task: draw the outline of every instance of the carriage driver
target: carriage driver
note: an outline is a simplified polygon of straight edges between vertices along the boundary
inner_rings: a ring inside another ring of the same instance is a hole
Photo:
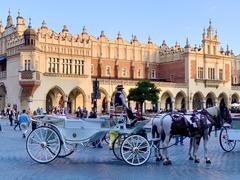
[[[114,98],[114,107],[115,113],[119,113],[119,114],[124,112],[127,108],[126,102],[126,98],[122,91],[124,89],[123,86],[124,85],[117,85],[116,90],[116,92]],[[112,149],[112,144],[114,140],[118,135],[118,133],[114,131],[109,131],[109,149]]]

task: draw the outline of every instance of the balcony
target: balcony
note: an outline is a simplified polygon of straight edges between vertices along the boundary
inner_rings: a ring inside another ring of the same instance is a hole
[[[224,80],[214,79],[195,79],[195,82],[199,83],[197,82],[204,83],[205,87],[212,87],[217,88],[220,86],[218,85],[224,83]]]
[[[7,76],[7,72],[5,71],[1,71],[0,74],[0,79],[5,79]]]
[[[33,95],[33,94],[37,88],[41,83],[40,77],[40,73],[36,71],[20,71],[19,74],[19,83],[22,87],[24,90],[24,92],[28,92],[24,95],[29,96]]]

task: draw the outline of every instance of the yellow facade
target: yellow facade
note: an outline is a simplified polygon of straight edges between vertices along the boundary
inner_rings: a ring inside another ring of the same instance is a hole
[[[138,81],[144,79],[150,79],[161,89],[160,98],[157,108],[188,108],[186,109],[200,108],[219,103],[223,97],[228,104],[232,103],[232,98],[239,102],[239,90],[231,85],[233,55],[228,50],[224,51],[219,47],[219,40],[210,22],[207,32],[203,32],[202,44],[198,47],[191,47],[187,41],[185,47],[180,47],[177,43],[172,47],[168,47],[164,42],[160,47],[154,44],[149,36],[147,43],[142,44],[138,41],[136,36],[133,36],[130,42],[123,39],[119,32],[116,39],[110,40],[106,37],[103,30],[98,38],[90,35],[84,26],[81,33],[75,35],[71,35],[66,25],[63,26],[62,32],[57,33],[47,27],[47,24],[43,20],[42,27],[33,29],[30,24],[26,29],[24,18],[19,15],[16,19],[16,26],[13,22],[11,15],[9,14],[6,27],[0,24],[0,81],[1,85],[0,92],[0,108],[16,105],[20,109],[27,109],[34,110],[38,108],[48,109],[48,106],[55,106],[68,107],[73,112],[79,107],[86,107],[89,111],[92,106],[92,81],[97,78],[100,83],[100,98],[97,104],[99,112],[108,110],[111,99],[114,93],[117,84],[123,84],[125,88],[123,92],[127,95],[130,88],[133,88]],[[145,109],[153,108],[150,103],[145,103]],[[128,102],[134,108],[134,102]],[[172,69],[169,73],[164,71]]]

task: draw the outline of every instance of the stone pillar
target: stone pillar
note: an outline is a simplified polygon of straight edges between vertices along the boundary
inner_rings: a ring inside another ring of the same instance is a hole
[[[119,65],[115,65],[115,78],[118,78]]]
[[[64,95],[63,99],[64,103],[64,108],[67,108],[68,96],[69,95]]]
[[[200,103],[202,103],[202,107],[203,109],[206,108],[206,101],[204,100]]]
[[[132,79],[136,78],[134,77],[134,73],[135,67],[133,66],[132,65],[130,71],[131,75],[130,73],[130,78]]]
[[[172,103],[171,101],[172,105],[172,110],[175,110],[175,100],[176,99],[172,98]]]

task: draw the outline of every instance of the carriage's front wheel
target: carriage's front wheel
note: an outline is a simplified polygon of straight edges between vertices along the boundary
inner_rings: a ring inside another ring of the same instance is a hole
[[[224,127],[223,129],[222,127],[219,138],[221,148],[225,151],[228,152],[230,152],[235,148],[236,144],[236,140],[229,140],[228,132],[228,128]]]
[[[121,146],[121,154],[124,161],[129,164],[134,166],[138,166],[143,164],[148,161],[149,158],[151,153],[151,147],[148,141],[145,137],[138,135],[131,135],[124,140]]]
[[[30,133],[27,139],[26,144],[27,151],[30,157],[35,161],[41,163],[47,163],[53,161],[58,155],[61,149],[61,142],[59,136],[56,131],[49,127],[39,127]]]

